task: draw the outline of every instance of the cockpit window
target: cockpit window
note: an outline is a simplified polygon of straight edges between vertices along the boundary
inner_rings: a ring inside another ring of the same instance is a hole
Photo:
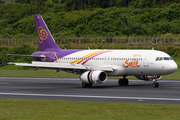
[[[174,60],[170,57],[157,57],[155,61],[161,61],[166,60],[164,61]]]
[[[163,59],[164,58],[160,57],[159,61],[162,61]]]
[[[159,59],[159,57],[157,57],[155,61],[158,61]]]
[[[170,60],[169,57],[164,57],[164,60]]]

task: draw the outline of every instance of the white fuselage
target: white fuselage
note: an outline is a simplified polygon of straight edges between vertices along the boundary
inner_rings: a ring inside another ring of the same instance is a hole
[[[99,67],[111,67],[115,70],[112,72],[107,72],[107,74],[111,76],[136,75],[164,75],[172,73],[176,71],[177,69],[177,65],[171,57],[167,54],[163,52],[155,50],[81,50],[83,51],[76,52],[61,58],[60,57],[58,61],[55,62],[68,63],[76,65],[90,66],[95,68],[96,66]],[[156,57],[157,59],[158,57],[163,59],[156,61]]]

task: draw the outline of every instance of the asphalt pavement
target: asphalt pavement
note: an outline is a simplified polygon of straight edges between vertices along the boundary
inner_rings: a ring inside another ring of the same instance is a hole
[[[11,98],[34,99],[49,99],[60,100],[91,101],[114,102],[120,102],[143,103],[151,103],[174,104],[180,104],[180,80],[162,80],[158,81],[160,86],[157,88],[152,88],[152,82],[147,81],[135,80],[129,80],[129,86],[118,86],[118,79],[109,79],[103,84],[93,84],[92,88],[82,88],[82,82],[77,78],[33,78],[11,77],[0,77],[0,98]]]

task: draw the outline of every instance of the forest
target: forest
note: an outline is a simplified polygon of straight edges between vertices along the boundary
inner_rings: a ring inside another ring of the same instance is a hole
[[[116,0],[14,0],[14,2],[7,2],[0,0],[0,37],[24,37],[31,36],[35,37],[36,35],[33,14],[41,14],[50,30],[55,37],[65,37],[74,36],[78,37],[85,36],[159,36],[168,35],[179,36],[180,32],[180,0]]]

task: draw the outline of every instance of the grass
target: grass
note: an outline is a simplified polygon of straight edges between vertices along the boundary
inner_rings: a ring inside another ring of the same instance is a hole
[[[55,70],[39,70],[35,71],[31,70],[0,70],[0,76],[3,77],[37,77],[52,78],[60,78],[58,77],[67,78],[78,78],[79,76],[80,75],[76,75],[64,72],[60,71],[62,72],[55,73]]]
[[[180,105],[160,104],[149,104],[129,103],[107,102],[96,102],[88,101],[90,102],[80,101],[74,101],[52,100],[41,100],[19,99],[6,99],[2,98],[4,99],[0,99],[0,119],[59,119],[64,119],[69,120],[76,119],[83,120],[85,119],[90,120],[94,119],[103,120],[115,119],[132,120],[145,120],[143,119],[150,120],[154,119],[157,120],[171,120],[169,119],[175,120],[179,120],[180,116],[179,112],[180,110]]]

